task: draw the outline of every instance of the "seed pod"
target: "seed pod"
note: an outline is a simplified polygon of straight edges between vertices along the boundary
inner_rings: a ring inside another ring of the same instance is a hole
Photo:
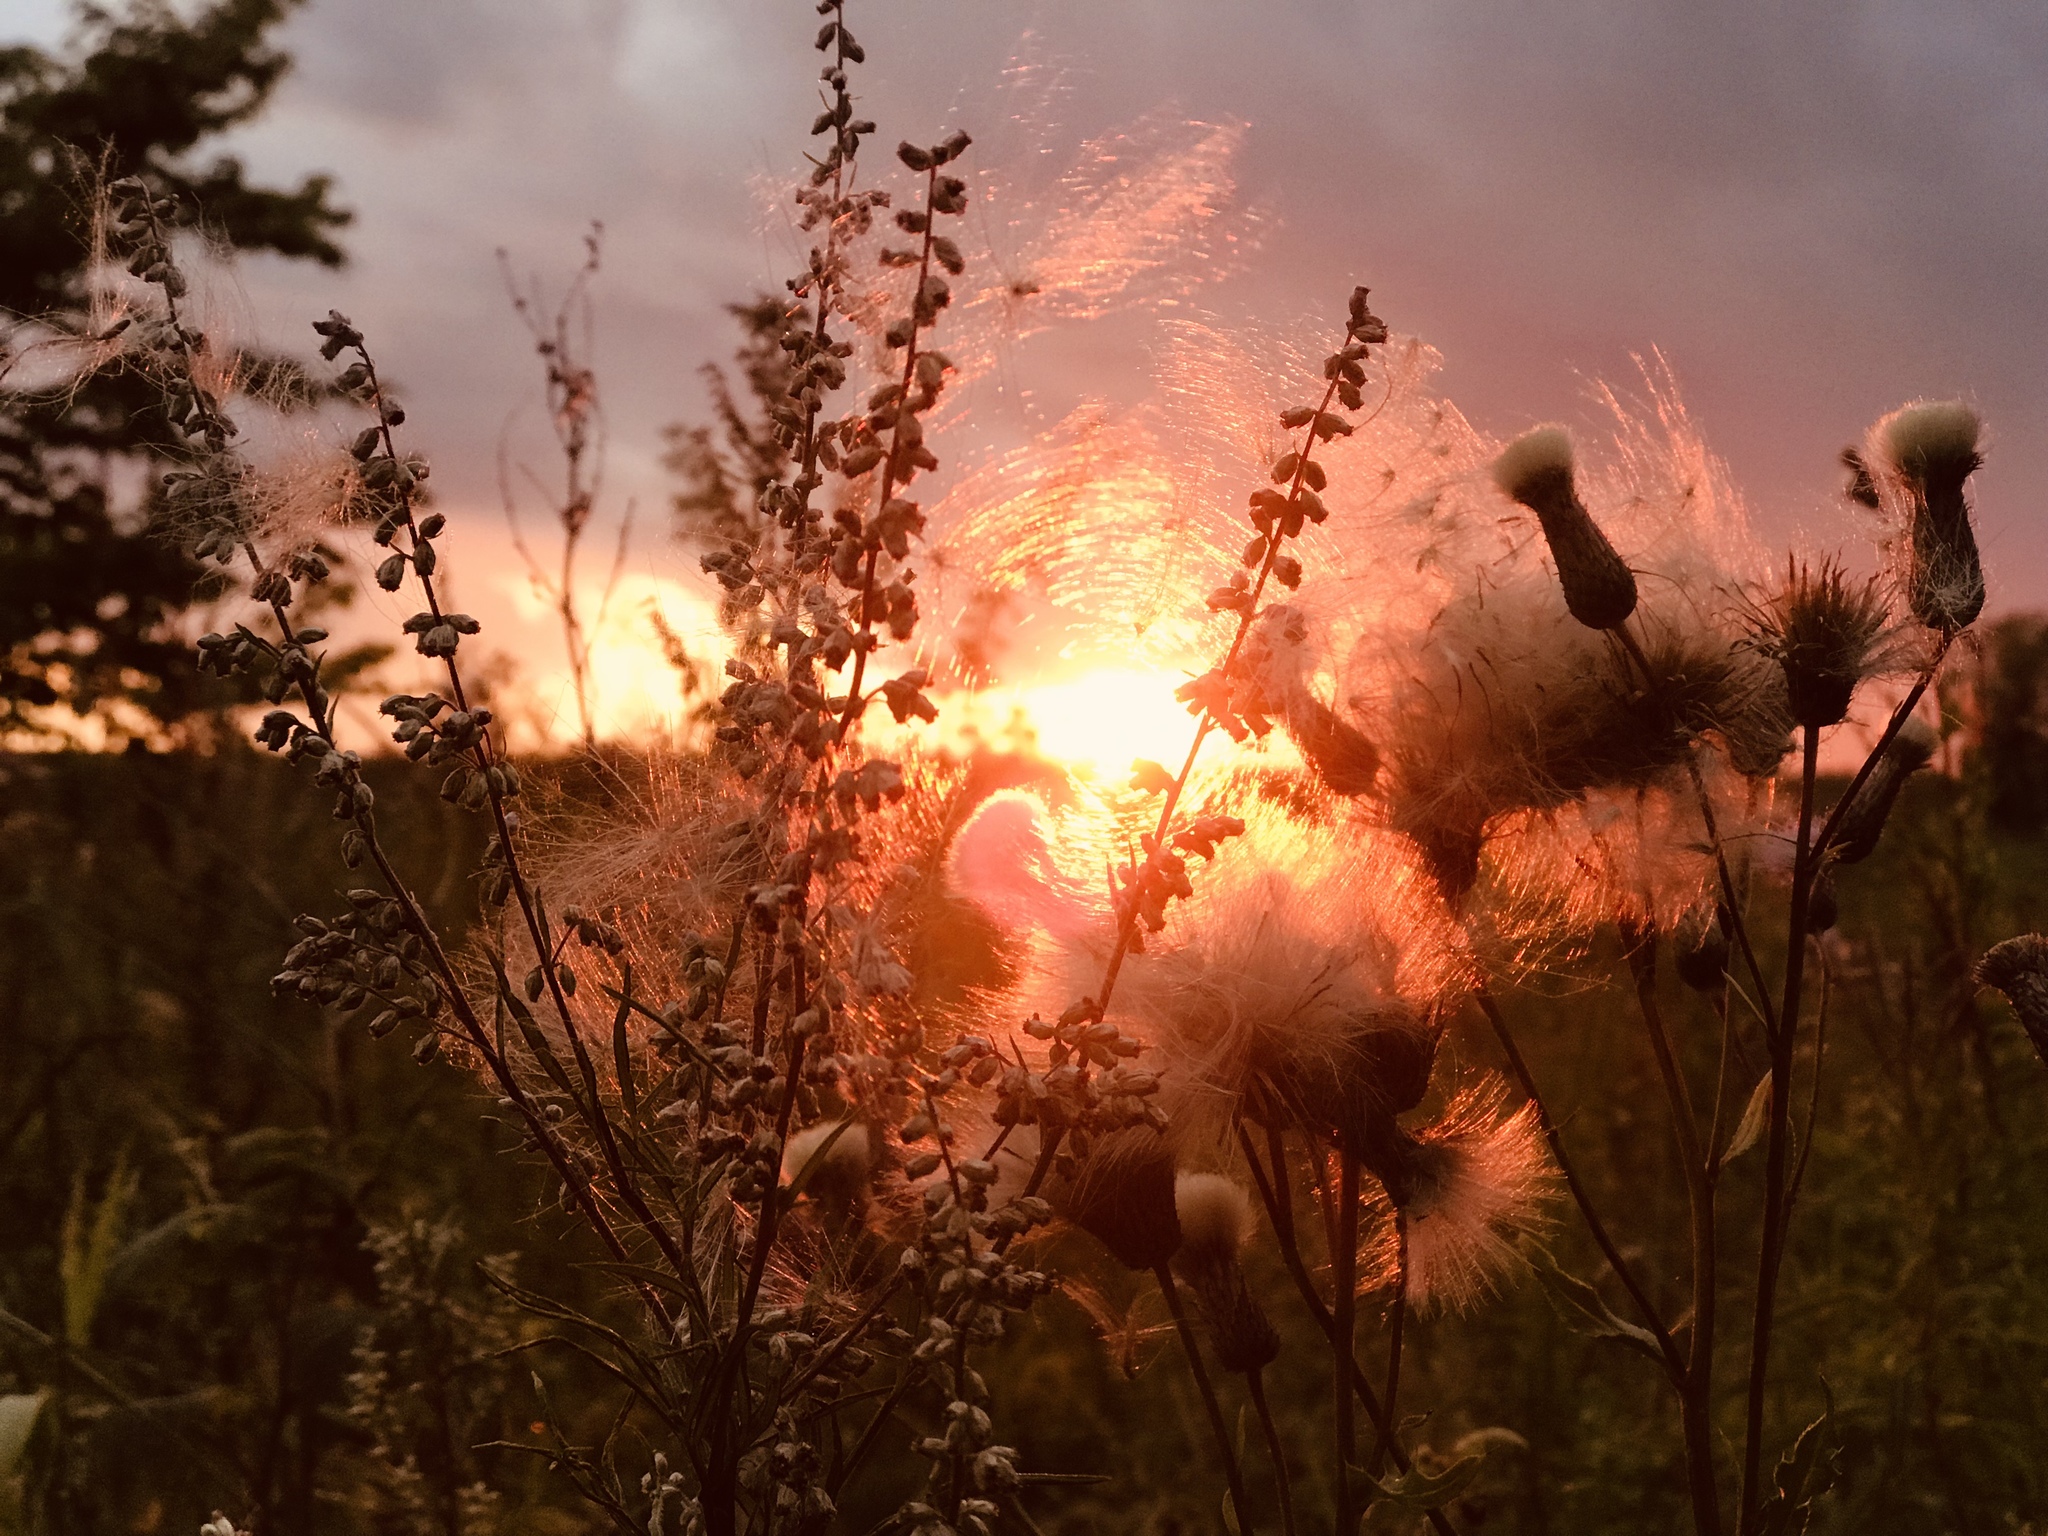
[[[1148,1126],[1137,1126],[1101,1138],[1070,1184],[1062,1203],[1068,1218],[1102,1242],[1116,1259],[1130,1269],[1150,1272],[1171,1259],[1183,1242],[1176,1210],[1173,1154],[1164,1139]]]
[[[1617,628],[1634,612],[1638,597],[1635,578],[1584,506],[1576,492],[1572,446],[1564,428],[1543,425],[1510,443],[1493,464],[1493,476],[1501,491],[1536,513],[1555,563],[1569,612],[1581,623],[1596,630]]]
[[[2048,939],[2030,933],[2005,940],[1986,952],[1975,967],[1974,978],[1979,985],[1993,988],[2005,995],[2043,1062],[2048,1064]]]
[[[1961,401],[1921,403],[1901,409],[1882,419],[1872,431],[1873,455],[1910,501],[1911,515],[1907,592],[1913,615],[1924,625],[1952,633],[1971,624],[1980,613],[1985,599],[1985,586],[1965,488],[1967,478],[1983,463],[1977,448],[1981,424],[1975,412]]]
[[[1917,720],[1908,722],[1895,737],[1844,813],[1831,848],[1837,863],[1859,864],[1874,851],[1905,780],[1930,762],[1937,743],[1933,730]]]

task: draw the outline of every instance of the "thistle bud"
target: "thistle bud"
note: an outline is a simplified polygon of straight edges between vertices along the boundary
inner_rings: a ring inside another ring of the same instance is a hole
[[[1933,730],[1917,720],[1908,722],[1895,736],[1843,815],[1831,847],[1835,858],[1841,864],[1855,864],[1867,858],[1875,849],[1905,780],[1930,762],[1937,743]]]
[[[2048,1062],[2048,940],[2037,934],[2025,934],[2004,941],[1985,952],[1973,972],[1978,985],[1994,988],[2006,997],[2044,1064]]]
[[[1974,411],[1960,400],[1908,406],[1882,419],[1872,431],[1873,456],[1910,500],[1911,514],[1907,591],[1911,611],[1922,624],[1951,633],[1972,624],[1984,606],[1985,586],[1964,486],[1970,474],[1983,463],[1977,447],[1981,422]]]
[[[1853,693],[1872,665],[1887,616],[1875,582],[1851,580],[1831,558],[1816,566],[1789,560],[1784,586],[1752,608],[1757,648],[1779,662],[1784,674],[1792,721],[1809,730],[1835,725],[1846,716]]]
[[[1183,1244],[1175,1203],[1174,1155],[1162,1137],[1148,1126],[1136,1126],[1101,1138],[1073,1179],[1062,1202],[1067,1218],[1102,1242],[1119,1262],[1133,1270],[1152,1271],[1167,1263]]]
[[[1536,513],[1555,563],[1569,612],[1581,623],[1596,630],[1616,629],[1634,612],[1638,597],[1635,578],[1580,500],[1575,485],[1572,445],[1564,428],[1544,425],[1510,443],[1493,464],[1493,478],[1503,493]]]
[[[1281,1344],[1276,1330],[1250,1290],[1238,1255],[1253,1226],[1249,1199],[1237,1183],[1218,1174],[1181,1175],[1174,1187],[1177,1215],[1184,1241],[1174,1261],[1175,1270],[1187,1284],[1212,1332],[1217,1358],[1226,1369],[1248,1374],[1262,1369],[1276,1358]]]

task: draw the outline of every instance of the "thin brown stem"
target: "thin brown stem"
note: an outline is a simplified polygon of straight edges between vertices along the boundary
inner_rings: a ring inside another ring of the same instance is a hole
[[[1670,1110],[1688,1201],[1691,1251],[1692,1316],[1687,1357],[1678,1385],[1689,1491],[1697,1536],[1719,1536],[1721,1525],[1713,1461],[1712,1370],[1716,1301],[1716,1228],[1713,1187],[1707,1155],[1701,1144],[1689,1089],[1675,1056],[1656,991],[1656,956],[1654,935],[1629,932],[1628,960],[1640,1009]]]
[[[1405,1214],[1397,1209],[1394,1214],[1397,1254],[1395,1289],[1390,1309],[1388,1361],[1384,1397],[1386,1426],[1376,1428],[1375,1444],[1369,1468],[1369,1475],[1375,1479],[1381,1475],[1388,1444],[1388,1429],[1399,1422],[1398,1397],[1406,1317],[1409,1276],[1409,1236]]]
[[[1161,1262],[1154,1272],[1173,1321],[1200,1395],[1224,1464],[1225,1475],[1239,1530],[1248,1536],[1253,1529],[1253,1510],[1246,1496],[1241,1469],[1233,1441],[1212,1381],[1203,1362],[1197,1338],[1178,1294],[1177,1284],[1167,1263]]]
[[[1331,1260],[1334,1364],[1334,1473],[1336,1481],[1336,1536],[1355,1536],[1362,1511],[1356,1504],[1351,1472],[1356,1449],[1354,1406],[1346,1363],[1354,1357],[1360,1164],[1348,1146],[1339,1153],[1337,1211]],[[1391,1401],[1383,1406],[1382,1441],[1393,1423]]]
[[[1739,1526],[1742,1536],[1752,1536],[1760,1527],[1763,1494],[1761,1481],[1765,1399],[1778,1276],[1782,1260],[1786,1227],[1791,1076],[1805,966],[1812,891],[1818,862],[1814,855],[1813,823],[1819,732],[1809,725],[1804,729],[1800,797],[1783,998],[1770,1043],[1770,1093],[1763,1229],[1760,1240],[1746,1404]]]
[[[1517,1083],[1536,1112],[1540,1128],[1591,1237],[1655,1339],[1667,1373],[1674,1386],[1683,1380],[1684,1360],[1663,1321],[1608,1232],[1564,1148],[1557,1126],[1495,999],[1482,987],[1473,996],[1491,1025]]]
[[[1283,1536],[1295,1536],[1295,1519],[1291,1489],[1291,1480],[1287,1466],[1284,1446],[1277,1429],[1264,1388],[1262,1369],[1246,1372],[1247,1391],[1261,1425],[1276,1478],[1278,1503],[1281,1517]]]
[[[1336,1353],[1336,1320],[1314,1283],[1300,1249],[1291,1210],[1291,1187],[1285,1172],[1284,1139],[1269,1127],[1268,1138],[1274,1159],[1271,1177],[1243,1122],[1236,1127],[1239,1142],[1280,1247],[1284,1263],[1306,1307]],[[1378,1432],[1386,1437],[1389,1456],[1398,1472],[1411,1472],[1413,1463],[1401,1445],[1374,1387],[1354,1354],[1347,1357],[1351,1389]],[[1457,1536],[1454,1528],[1439,1508],[1425,1509],[1425,1518],[1438,1536]]]

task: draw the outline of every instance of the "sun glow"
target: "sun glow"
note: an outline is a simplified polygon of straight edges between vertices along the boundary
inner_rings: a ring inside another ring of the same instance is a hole
[[[1193,736],[1195,722],[1173,695],[1180,676],[1132,668],[1106,667],[1059,680],[995,690],[983,696],[983,706],[999,716],[1014,716],[1038,754],[1072,768],[1105,777],[1127,773],[1134,758],[1153,759],[1178,770]]]

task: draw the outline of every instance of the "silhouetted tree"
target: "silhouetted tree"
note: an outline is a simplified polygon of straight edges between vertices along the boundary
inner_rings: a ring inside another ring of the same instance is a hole
[[[90,233],[96,186],[133,175],[176,203],[175,222],[230,250],[267,251],[336,267],[344,257],[334,237],[351,215],[332,204],[329,178],[312,174],[293,191],[254,185],[233,156],[198,157],[207,140],[259,114],[291,62],[268,38],[298,0],[220,0],[183,12],[160,0],[135,0],[123,13],[81,3],[72,42],[57,53],[25,45],[0,50],[0,368],[51,332],[82,336],[90,326]],[[62,706],[120,729],[136,707],[162,725],[177,722],[215,699],[166,621],[206,591],[201,569],[156,532],[155,463],[174,442],[155,391],[142,379],[110,371],[85,378],[68,394],[0,386],[0,736],[47,735],[55,728],[37,707]],[[275,359],[257,370],[272,391],[290,392],[294,370]]]

